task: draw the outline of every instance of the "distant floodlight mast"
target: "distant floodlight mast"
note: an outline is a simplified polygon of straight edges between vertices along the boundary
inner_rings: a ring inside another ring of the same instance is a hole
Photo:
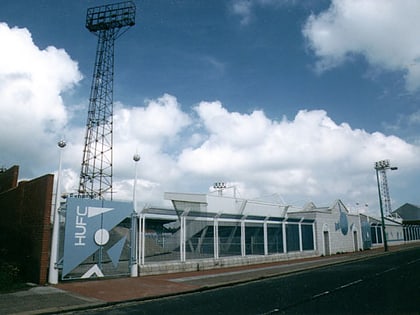
[[[392,211],[391,206],[388,183],[386,174],[386,170],[388,169],[392,170],[396,170],[399,168],[390,166],[390,161],[388,160],[383,160],[375,163],[375,169],[380,175],[380,184],[381,188],[380,190],[383,202],[384,212],[385,215],[390,215]]]
[[[113,169],[113,87],[114,65],[114,41],[135,24],[136,7],[133,1],[127,1],[119,3],[95,7],[87,9],[86,28],[97,36],[98,40],[94,70],[89,101],[88,117],[86,126],[85,143],[81,168],[79,187],[79,194],[92,198],[106,199],[108,195],[112,201],[113,185],[112,186]]]
[[[223,190],[227,188],[226,183],[222,182],[215,182],[213,186],[213,188],[217,191],[219,196],[222,196],[223,192]]]
[[[387,169],[393,170],[397,170],[399,168],[390,166],[390,160],[380,160],[382,161],[375,162],[375,166],[377,182],[378,189],[379,201],[381,215],[382,231],[384,246],[384,251],[388,251],[387,239],[386,237],[384,215],[384,207],[386,216],[387,215],[391,214],[391,204],[390,200],[389,189],[386,174]]]

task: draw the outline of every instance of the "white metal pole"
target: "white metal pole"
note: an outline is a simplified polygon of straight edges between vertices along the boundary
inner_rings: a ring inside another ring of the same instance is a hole
[[[136,213],[133,213],[131,217],[132,222],[131,225],[131,246],[130,255],[131,259],[130,274],[131,277],[137,277],[138,275],[138,251],[137,236],[138,226],[137,222],[138,218]]]
[[[56,191],[54,208],[53,221],[53,227],[51,243],[50,263],[49,268],[49,275],[48,279],[49,283],[54,284],[58,284],[58,269],[57,265],[58,256],[59,234],[59,215],[58,211],[60,206],[60,190],[61,176],[62,154],[62,149],[66,146],[66,142],[63,140],[58,141],[59,153],[59,166],[57,174]]]
[[[140,223],[141,229],[140,234],[141,240],[140,245],[141,243],[140,254],[141,259],[140,261],[141,265],[144,265],[145,263],[145,227],[146,217],[143,215],[141,215],[140,218]]]
[[[287,253],[287,238],[286,227],[287,225],[283,220],[282,224],[282,228],[283,244],[283,253]]]
[[[268,254],[268,231],[267,219],[265,219],[264,222],[263,227],[264,249],[264,255],[267,256]]]
[[[139,236],[138,238],[135,232],[140,233],[139,229],[136,227],[140,227],[138,223],[137,202],[136,194],[137,178],[137,166],[138,162],[140,159],[140,155],[136,153],[133,157],[133,161],[135,162],[135,177],[133,187],[133,208],[136,215],[132,217],[135,221],[133,225],[134,231],[133,236],[131,241],[134,247],[134,261],[132,261],[131,270],[131,277],[138,277],[138,263],[139,259],[138,250],[140,243],[138,242],[139,238]]]
[[[245,232],[245,221],[243,218],[241,221],[241,255],[242,257],[246,256],[246,246],[245,241],[246,243]]]
[[[298,223],[299,239],[299,251],[303,252],[303,243],[302,228],[302,223],[300,222]]]
[[[218,218],[214,218],[214,257],[217,261],[219,258],[219,245],[218,228]]]
[[[181,236],[180,243],[181,241],[180,248],[181,262],[185,262],[186,258],[186,253],[185,255],[186,247],[186,218],[183,216],[181,216],[181,233],[180,238]]]

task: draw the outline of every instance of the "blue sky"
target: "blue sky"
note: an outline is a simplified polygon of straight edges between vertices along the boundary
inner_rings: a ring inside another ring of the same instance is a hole
[[[418,17],[420,6],[416,1],[362,1],[234,0],[228,1],[146,0],[137,2],[136,25],[116,41],[115,57],[115,181],[120,199],[129,198],[132,187],[133,169],[132,155],[136,150],[141,154],[139,195],[144,203],[160,204],[164,190],[207,192],[214,181],[225,181],[237,187],[243,197],[270,196],[298,206],[310,201],[323,206],[340,198],[354,210],[356,203],[370,205],[368,211],[377,212],[377,194],[373,165],[376,160],[389,159],[401,169],[388,175],[394,208],[406,202],[419,204],[418,193],[420,166],[418,161],[420,112],[419,100],[420,76],[420,23]],[[15,0],[0,3],[0,15],[2,47],[0,70],[0,105],[3,129],[14,128],[17,120],[22,124],[13,142],[5,131],[0,137],[0,165],[21,164],[22,177],[33,177],[57,170],[56,141],[63,136],[68,142],[64,156],[64,190],[76,190],[82,155],[83,136],[97,39],[84,28],[86,9],[111,1]],[[28,78],[26,83],[15,78],[23,74]]]

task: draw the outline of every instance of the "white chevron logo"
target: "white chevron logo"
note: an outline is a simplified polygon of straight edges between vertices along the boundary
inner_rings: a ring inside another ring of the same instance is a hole
[[[88,216],[89,218],[92,217],[108,212],[114,210],[114,208],[110,208],[94,207],[87,207],[88,212]]]
[[[86,273],[81,276],[82,280],[83,279],[89,278],[95,274],[98,277],[104,277],[104,275],[97,264],[96,264],[90,268]]]

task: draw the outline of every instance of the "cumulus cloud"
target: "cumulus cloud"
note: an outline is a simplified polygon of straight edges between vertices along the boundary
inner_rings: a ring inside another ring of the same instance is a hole
[[[48,153],[44,152],[40,158],[33,159],[34,154],[38,154],[39,143],[46,143],[56,137],[58,132],[67,124],[67,112],[63,103],[62,93],[76,85],[82,78],[76,62],[72,60],[64,50],[51,47],[41,50],[34,43],[28,30],[23,28],[10,28],[6,23],[0,23],[0,39],[2,46],[0,53],[0,133],[1,159],[6,160],[19,157],[20,161],[30,164],[34,164],[39,160],[49,160]]]
[[[419,35],[420,23],[418,16],[420,5],[419,1],[365,0],[333,0],[328,9],[316,15],[312,14],[307,20],[303,29],[303,33],[310,47],[319,59],[316,65],[316,69],[321,72],[337,66],[357,55],[362,56],[373,66],[390,71],[402,71],[405,75],[406,90],[413,91],[420,87],[420,44],[418,40]]]
[[[252,192],[261,195],[279,194],[289,200],[331,200],[335,198],[362,198],[368,191],[372,191],[371,175],[374,161],[385,158],[390,158],[406,165],[414,166],[417,148],[394,136],[386,136],[380,133],[371,134],[359,129],[352,129],[347,123],[337,124],[322,110],[307,111],[303,110],[299,111],[293,120],[284,119],[280,121],[270,120],[262,111],[255,111],[250,114],[230,113],[218,102],[202,102],[195,109],[204,127],[207,137],[199,146],[185,148],[179,157],[179,168],[190,174],[214,179],[221,178],[235,182]]]
[[[224,181],[237,187],[237,194],[250,198],[271,195],[294,205],[301,205],[309,201],[327,204],[338,198],[348,201],[375,204],[377,199],[373,162],[382,159],[390,159],[400,167],[399,176],[405,176],[399,189],[403,190],[415,185],[419,167],[418,163],[419,147],[410,144],[397,137],[355,129],[345,122],[336,122],[323,110],[299,110],[293,118],[272,119],[259,109],[249,113],[231,112],[220,101],[199,103],[192,110],[183,108],[174,95],[165,94],[160,97],[148,100],[136,106],[116,103],[114,110],[114,177],[115,199],[131,200],[136,165],[132,158],[135,153],[141,154],[141,160],[137,163],[138,179],[138,198],[143,203],[158,205],[163,204],[163,191],[207,192],[214,181]],[[68,144],[63,153],[63,164],[62,191],[77,192],[83,146],[84,128],[67,124],[71,108],[63,102],[61,94],[76,85],[81,78],[77,65],[63,50],[52,47],[41,50],[33,43],[28,29],[10,28],[5,24],[0,24],[0,38],[4,44],[0,54],[0,146],[0,163],[5,165],[19,164],[26,169],[32,169],[27,176],[39,176],[57,169],[58,150],[52,149],[63,131],[60,126],[67,125],[65,133]],[[417,123],[418,117],[413,114],[411,121]]]
[[[130,159],[136,151],[142,156],[141,164],[145,172],[148,172],[148,177],[151,182],[150,186],[157,185],[166,178],[170,179],[176,173],[176,169],[173,164],[175,159],[173,155],[180,143],[180,136],[184,129],[190,125],[191,121],[189,116],[181,110],[181,108],[175,97],[167,94],[155,100],[148,100],[144,107],[136,107],[128,108],[121,104],[115,111],[114,127],[115,125],[114,140],[116,149],[114,152],[116,165],[125,165],[124,160],[127,161],[127,152],[129,152]],[[124,170],[128,173],[130,169]]]
[[[116,125],[118,135],[123,139],[128,136],[141,139],[146,142],[162,144],[163,141],[167,141],[182,130],[182,128],[190,124],[190,119],[187,114],[182,112],[176,98],[168,94],[166,94],[155,100],[147,100],[147,107],[142,107],[126,108],[121,104],[117,106],[114,114]]]
[[[418,170],[416,157],[419,153],[418,147],[409,144],[395,136],[387,136],[379,132],[369,133],[360,129],[353,129],[349,124],[334,122],[324,110],[301,110],[291,119],[284,117],[279,120],[270,119],[263,111],[257,110],[249,113],[231,112],[220,102],[201,102],[190,112],[184,111],[174,96],[166,94],[156,99],[148,100],[143,106],[129,107],[118,103],[115,111],[114,156],[114,176],[115,198],[129,200],[132,196],[135,166],[132,158],[134,153],[139,153],[142,159],[137,163],[139,204],[163,204],[163,192],[169,191],[206,193],[215,181],[225,181],[230,186],[235,186],[237,195],[249,198],[274,198],[295,205],[302,205],[312,200],[319,204],[327,204],[338,198],[361,203],[376,204],[377,194],[373,166],[374,162],[385,158],[395,162],[403,169]],[[67,188],[74,191],[77,187],[78,176],[70,174],[64,181]],[[81,154],[81,146],[69,154]],[[75,164],[72,168],[78,170],[79,166]],[[72,186],[67,182],[73,180]]]

